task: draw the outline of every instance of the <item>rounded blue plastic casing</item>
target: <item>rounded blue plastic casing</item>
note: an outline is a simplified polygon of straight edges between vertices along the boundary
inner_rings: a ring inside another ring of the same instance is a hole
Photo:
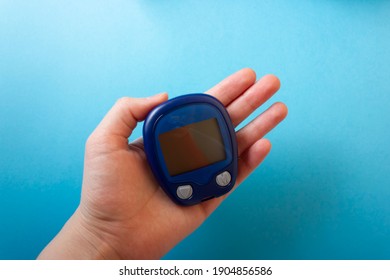
[[[154,108],[147,116],[144,122],[143,131],[143,135],[145,151],[149,165],[158,183],[172,200],[181,205],[193,205],[209,199],[223,195],[230,191],[236,182],[237,172],[238,152],[237,147],[236,134],[229,115],[224,106],[215,98],[209,95],[200,93],[180,96],[167,101]],[[219,161],[200,168],[176,175],[171,176],[165,162],[158,137],[162,134],[187,125],[207,120],[213,118],[217,120],[225,150],[225,159]],[[177,194],[177,188],[184,185],[191,185],[193,191],[191,197],[187,199],[181,199]],[[222,187],[217,184],[216,176],[227,170],[231,176],[231,182],[226,186]]]

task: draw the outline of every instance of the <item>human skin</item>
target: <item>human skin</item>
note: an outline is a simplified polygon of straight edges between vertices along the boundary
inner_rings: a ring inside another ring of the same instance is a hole
[[[90,136],[86,142],[81,201],[74,213],[54,239],[48,244],[37,259],[159,259],[202,224],[230,193],[190,207],[180,206],[171,201],[157,183],[148,165],[144,152],[142,138],[129,144],[128,139],[138,122],[143,121],[149,111],[169,98],[165,92],[148,98],[135,98],[125,97],[118,100]],[[235,128],[260,106],[266,102],[280,87],[279,79],[273,75],[267,75],[256,81],[256,75],[253,70],[246,68],[233,74],[206,92],[220,100],[226,108]],[[245,126],[236,132],[239,158],[238,175],[235,188],[261,163],[271,149],[271,143],[264,136],[287,116],[287,107],[278,101],[271,106]]]

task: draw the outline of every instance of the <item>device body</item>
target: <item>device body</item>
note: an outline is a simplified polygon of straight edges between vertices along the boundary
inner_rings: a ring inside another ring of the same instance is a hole
[[[149,113],[144,122],[143,133],[145,152],[151,169],[159,184],[174,202],[183,205],[193,205],[209,199],[223,195],[232,189],[236,181],[238,156],[235,130],[225,108],[217,99],[206,94],[188,94],[171,99],[156,107]]]

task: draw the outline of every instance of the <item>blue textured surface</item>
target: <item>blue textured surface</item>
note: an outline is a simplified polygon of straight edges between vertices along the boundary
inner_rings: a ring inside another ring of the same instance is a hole
[[[303,1],[293,0],[249,1],[18,1],[2,0],[0,7],[0,259],[33,259],[55,234],[78,205],[82,176],[84,143],[89,134],[116,100],[122,96],[145,96],[167,90],[172,97],[183,93],[204,91],[227,75],[243,67],[253,67],[259,76],[271,72],[279,76],[282,82],[282,90],[270,101],[283,100],[289,107],[289,119],[267,137],[273,142],[273,150],[260,168],[193,234],[166,255],[167,259],[263,259],[390,259],[390,116],[390,1],[339,0]],[[142,135],[138,127],[135,137]]]

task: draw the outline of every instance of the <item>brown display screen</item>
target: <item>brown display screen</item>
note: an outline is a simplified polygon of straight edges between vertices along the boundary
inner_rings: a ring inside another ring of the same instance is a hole
[[[194,123],[162,133],[158,137],[162,152],[169,174],[173,176],[201,168],[226,159],[225,147],[223,141],[218,123],[217,118],[212,118],[206,120]]]

